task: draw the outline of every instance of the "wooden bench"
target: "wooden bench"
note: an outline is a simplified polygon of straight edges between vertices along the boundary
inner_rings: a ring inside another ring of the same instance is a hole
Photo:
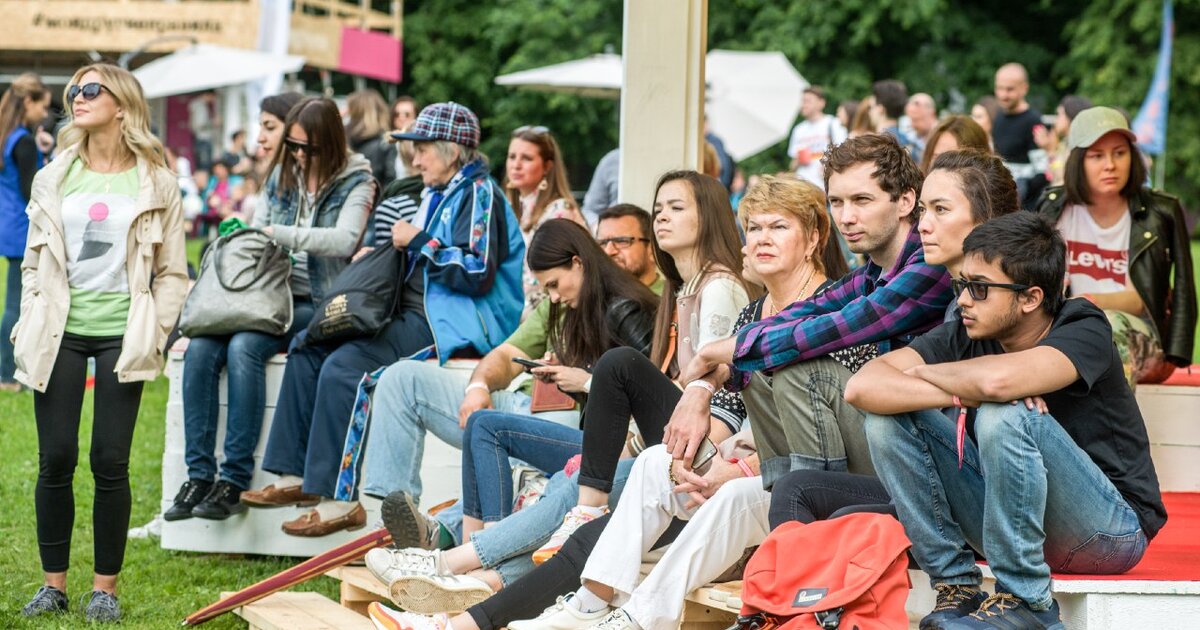
[[[251,604],[235,609],[234,613],[246,621],[250,630],[374,630],[374,624],[363,615],[346,608],[318,593],[308,592],[279,592]]]

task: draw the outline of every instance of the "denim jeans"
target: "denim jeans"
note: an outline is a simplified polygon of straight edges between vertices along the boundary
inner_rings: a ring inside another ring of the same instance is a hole
[[[561,524],[565,514],[578,503],[578,473],[568,476],[560,470],[553,475],[538,502],[515,513],[494,525],[473,533],[470,541],[484,568],[497,570],[505,587],[534,569],[531,554],[549,539]],[[621,459],[617,466],[612,492],[609,496],[609,510],[615,509],[635,459]]]
[[[182,390],[184,407],[185,455],[189,479],[212,481],[218,474],[215,447],[219,414],[219,381],[222,370],[228,368],[228,398],[224,458],[219,477],[242,489],[249,488],[255,466],[254,455],[260,436],[266,401],[265,365],[276,354],[285,350],[292,336],[307,326],[313,314],[314,306],[309,299],[294,299],[293,325],[283,337],[248,331],[220,337],[198,337],[190,339],[184,358]]]
[[[561,470],[570,458],[581,452],[583,431],[532,417],[493,411],[479,411],[470,416],[463,447],[462,488],[463,511],[465,515],[486,522],[497,522],[511,514],[514,497],[510,457],[520,460],[549,474]]]
[[[7,261],[8,265],[5,304],[3,318],[0,324],[0,383],[14,383],[15,366],[13,345],[10,339],[12,331],[20,315],[20,302],[22,287],[21,265],[24,259],[8,257]]]
[[[445,369],[428,362],[403,360],[392,365],[384,372],[375,388],[365,457],[363,492],[369,495],[383,497],[395,491],[404,491],[418,501],[422,492],[420,473],[426,432],[431,433],[452,446],[462,449],[464,431],[459,426],[458,413],[470,375],[463,371]],[[531,399],[520,392],[497,391],[491,394],[494,410],[527,415]],[[571,411],[539,415],[574,428],[578,424],[578,412]]]
[[[978,585],[982,579],[969,546],[983,553],[997,578],[997,588],[1023,599],[1036,611],[1051,606],[1050,572],[1101,574],[1121,574],[1136,565],[1148,544],[1135,513],[1109,480],[1052,416],[1028,410],[1023,403],[985,403],[976,411],[976,441],[966,440],[961,471],[958,464],[954,422],[936,409],[889,416],[867,414],[866,429],[872,459],[913,544],[912,553],[934,583]]]

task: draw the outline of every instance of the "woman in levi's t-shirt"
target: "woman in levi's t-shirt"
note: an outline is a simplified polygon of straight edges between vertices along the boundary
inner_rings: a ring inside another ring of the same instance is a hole
[[[1087,299],[1105,311],[1113,327],[1114,338],[1130,385],[1162,382],[1179,366],[1190,365],[1196,318],[1195,288],[1186,230],[1178,200],[1151,190],[1145,185],[1147,168],[1124,115],[1112,108],[1096,107],[1079,112],[1067,135],[1069,153],[1064,174],[1064,186],[1047,189],[1037,209],[1055,221],[1068,246],[1067,294]]]

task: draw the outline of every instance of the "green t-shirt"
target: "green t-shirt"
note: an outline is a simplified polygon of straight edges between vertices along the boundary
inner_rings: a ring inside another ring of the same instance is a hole
[[[136,200],[139,186],[137,167],[115,174],[102,174],[86,169],[81,160],[76,159],[69,169],[63,185],[62,217],[67,253],[67,270],[71,301],[65,328],[66,332],[86,336],[102,337],[123,335],[127,325],[130,295],[127,273],[127,244],[131,226],[136,214]]]

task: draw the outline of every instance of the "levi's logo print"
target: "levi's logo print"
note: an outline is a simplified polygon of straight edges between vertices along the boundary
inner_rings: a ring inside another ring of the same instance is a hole
[[[792,605],[794,607],[809,607],[814,605],[824,598],[828,592],[829,588],[802,588],[797,592]]]
[[[1074,241],[1068,241],[1069,257],[1068,262],[1068,273],[1073,274],[1086,275],[1099,281],[1110,280],[1123,285],[1126,281],[1128,265],[1128,251],[1103,249],[1094,244]]]

